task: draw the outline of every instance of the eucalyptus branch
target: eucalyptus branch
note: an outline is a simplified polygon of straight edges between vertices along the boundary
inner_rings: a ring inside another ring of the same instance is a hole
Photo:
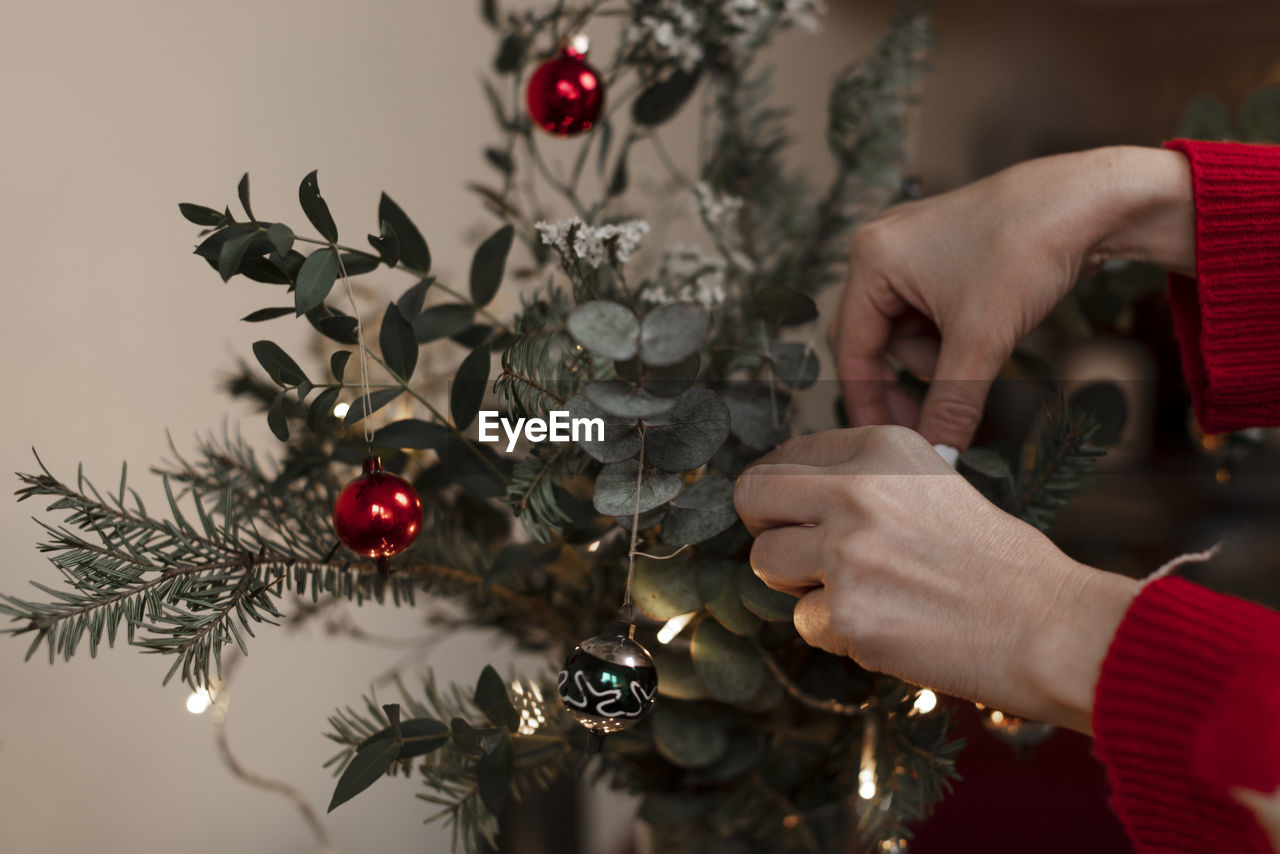
[[[786,673],[779,662],[763,646],[758,640],[753,638],[753,643],[766,666],[788,695],[805,706],[816,710],[846,717],[859,717],[866,713],[867,703],[857,705],[845,703],[832,699],[819,698],[807,692],[793,681]]]

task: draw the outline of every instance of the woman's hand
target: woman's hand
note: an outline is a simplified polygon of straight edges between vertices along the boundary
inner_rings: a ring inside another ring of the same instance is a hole
[[[1075,563],[1032,527],[997,509],[948,466],[918,433],[898,426],[829,431],[791,440],[749,468],[738,480],[734,498],[739,514],[756,539],[750,558],[754,570],[770,586],[802,597],[795,610],[796,628],[807,643],[856,660],[862,666],[1013,713],[1089,732],[1094,691],[1104,654],[1138,587],[1134,581]]]
[[[896,423],[918,429],[930,442],[965,448],[976,429],[990,384],[1019,341],[1039,323],[1085,271],[1112,257],[1145,261],[1188,273],[1194,269],[1194,218],[1189,167],[1183,154],[1157,149],[1114,147],[1029,161],[952,192],[895,207],[861,229],[853,240],[849,281],[831,335],[850,418],[857,425]],[[934,380],[922,407],[895,388],[885,354],[890,353],[909,369]]]

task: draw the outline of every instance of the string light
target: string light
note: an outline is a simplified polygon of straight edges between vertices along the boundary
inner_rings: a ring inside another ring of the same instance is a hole
[[[511,688],[514,699],[514,704],[520,716],[517,730],[520,735],[533,735],[546,721],[543,697],[536,683],[532,682],[525,683],[519,680],[512,682]]]
[[[599,540],[594,541],[587,546],[587,550],[589,553],[593,553],[597,551],[600,546],[602,541],[598,539]]]
[[[658,641],[663,644],[669,644],[691,621],[697,612],[696,611],[678,615],[668,620],[658,632],[656,636]]]
[[[870,800],[876,797],[878,789],[876,781],[876,765],[875,748],[877,737],[877,719],[872,715],[868,715],[864,720],[861,758],[858,779],[858,796],[864,800]]]
[[[913,707],[913,712],[921,714],[926,714],[934,710],[937,705],[937,699],[936,694],[929,689],[922,689],[917,694]]]
[[[186,708],[188,712],[194,715],[199,715],[204,713],[214,701],[206,688],[200,688],[189,695],[186,701]]]
[[[343,402],[339,402],[334,406],[333,413],[335,417],[340,419],[345,417],[349,411],[350,407],[350,404]]]

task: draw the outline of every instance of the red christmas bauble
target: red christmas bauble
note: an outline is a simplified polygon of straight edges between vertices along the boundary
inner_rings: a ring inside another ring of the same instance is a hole
[[[339,494],[333,509],[333,525],[340,540],[353,551],[364,556],[376,559],[381,573],[387,574],[389,557],[404,551],[416,539],[422,524],[422,507],[420,498],[410,483],[397,475],[383,471],[379,457],[371,457],[364,461],[364,473],[345,486]]]
[[[534,122],[548,132],[561,136],[575,135],[590,129],[598,118],[604,103],[604,85],[598,74],[585,60],[585,53],[570,45],[561,49],[560,55],[541,64],[531,76],[527,91],[527,102],[529,113]]]

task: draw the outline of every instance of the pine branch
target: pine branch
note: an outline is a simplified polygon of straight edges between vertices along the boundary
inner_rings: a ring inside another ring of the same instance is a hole
[[[1048,409],[1037,433],[1036,449],[1032,464],[1021,474],[1005,509],[1045,532],[1075,493],[1088,482],[1098,458],[1106,454],[1108,448],[1093,441],[1100,428],[1099,423],[1091,413],[1070,410],[1064,398],[1060,405],[1058,415]]]

